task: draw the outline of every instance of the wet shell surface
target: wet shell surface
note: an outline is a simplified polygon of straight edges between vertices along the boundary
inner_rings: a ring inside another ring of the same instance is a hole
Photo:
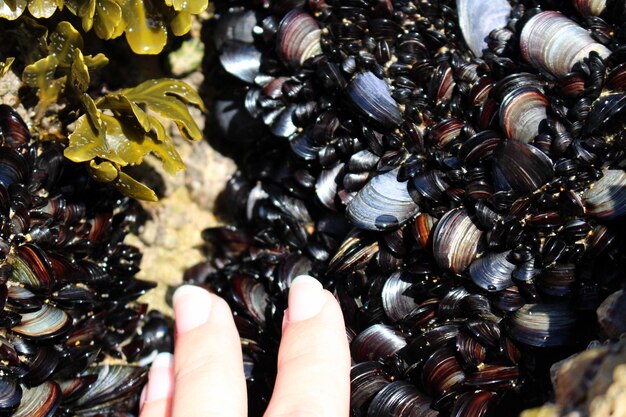
[[[521,32],[520,43],[520,49],[523,56],[529,63],[538,68],[559,76],[565,75],[571,71],[575,64],[587,57],[593,50],[603,58],[609,57],[610,52],[607,48],[590,37],[586,30],[559,12],[553,11],[546,11],[537,14],[528,21]]]
[[[397,181],[398,171],[391,171],[374,177],[366,184],[348,204],[346,214],[355,225],[366,230],[387,230],[399,227],[419,213],[419,207],[413,200],[408,190],[408,182]]]
[[[453,1],[280,1],[240,4],[216,0],[216,20],[232,21],[233,36],[222,41],[253,45],[261,54],[259,70],[253,82],[241,83],[236,73],[216,91],[224,103],[239,103],[252,120],[244,125],[255,132],[254,146],[228,133],[216,139],[234,148],[239,170],[223,193],[221,215],[229,226],[205,230],[206,241],[215,252],[187,274],[186,281],[206,285],[229,301],[242,336],[252,415],[262,417],[271,396],[280,331],[290,283],[297,273],[312,274],[334,295],[342,308],[353,362],[351,417],[439,415],[443,417],[513,416],[554,398],[549,368],[595,340],[608,343],[624,328],[609,296],[624,287],[624,193],[626,89],[626,8],[623,1],[573,0],[568,2],[463,0]],[[24,291],[11,291],[7,303],[27,314],[40,308],[37,298]],[[25,176],[16,157],[5,172],[6,182]],[[308,40],[313,40],[315,54],[306,53]],[[238,32],[250,23],[251,37]],[[19,279],[35,281],[33,271]]]

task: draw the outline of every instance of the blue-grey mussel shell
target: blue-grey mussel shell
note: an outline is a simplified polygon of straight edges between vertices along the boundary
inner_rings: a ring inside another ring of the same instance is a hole
[[[373,177],[357,194],[349,203],[346,212],[349,220],[357,227],[368,230],[389,230],[399,227],[419,213],[419,207],[413,200],[407,188],[409,182],[397,180],[398,171],[394,170]]]
[[[397,104],[392,97],[388,86],[385,81],[379,78],[371,72],[367,71],[356,75],[347,88],[347,92],[349,96],[358,109],[364,114],[368,116],[374,121],[385,128],[392,129],[400,125],[403,121],[402,116]]]
[[[525,60],[538,69],[544,70],[558,76],[563,76],[570,72],[575,64],[588,56],[590,52],[595,51],[603,58],[610,56],[610,50],[603,45],[597,42],[588,34],[586,30],[557,11],[545,11],[535,15],[525,24],[520,37],[520,50]]]
[[[226,71],[247,83],[254,83],[256,77],[259,73],[261,62],[261,52],[253,46],[255,45],[231,41],[224,44],[219,58],[222,65]]]
[[[433,253],[436,261],[440,267],[448,269],[455,273],[459,274],[465,270],[476,258],[480,251],[483,232],[476,226],[464,208],[457,208],[449,211],[438,221],[433,232]]]
[[[532,346],[543,347],[562,346],[571,344],[576,341],[576,327],[577,321],[576,314],[567,305],[559,304],[526,304],[515,312],[511,319],[511,324],[510,334],[511,338],[519,342]]]
[[[475,284],[488,291],[499,291],[507,288],[513,285],[511,275],[517,266],[510,262],[508,258],[510,251],[498,253],[491,253],[473,262],[469,270],[470,275]]]
[[[486,40],[492,30],[505,27],[512,9],[508,1],[504,0],[456,0],[457,11],[459,18],[459,24],[465,40],[475,56],[481,57],[483,49],[487,49],[487,44]]]
[[[603,219],[612,219],[620,217],[626,214],[626,173],[620,169],[604,169],[602,178],[592,184],[590,188],[583,193],[583,200],[588,213],[596,217]]]

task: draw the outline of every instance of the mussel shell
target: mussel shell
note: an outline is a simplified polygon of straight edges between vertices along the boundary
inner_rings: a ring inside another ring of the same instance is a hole
[[[500,124],[504,130],[508,138],[516,139],[523,142],[528,143],[532,142],[538,134],[541,122],[547,118],[547,108],[549,103],[547,99],[538,89],[530,87],[522,87],[514,90],[505,95],[500,106]]]
[[[617,218],[626,214],[626,173],[620,169],[604,169],[602,178],[591,185],[583,194],[583,201],[588,213],[598,218],[608,220]]]
[[[0,184],[6,188],[15,183],[23,183],[28,177],[28,162],[22,154],[10,148],[2,147],[0,150]]]
[[[543,347],[562,346],[571,344],[575,342],[577,338],[576,332],[577,318],[574,312],[569,309],[566,305],[558,304],[527,304],[516,311],[511,318],[510,331],[510,336],[517,341],[532,346]]]
[[[409,193],[407,181],[398,182],[398,170],[393,170],[373,177],[357,194],[349,203],[346,212],[348,219],[356,226],[363,229],[376,231],[396,229],[408,221],[419,212],[419,208]]]
[[[322,32],[316,20],[303,10],[295,9],[286,14],[281,21],[278,28],[276,43],[277,52],[283,59],[287,63],[296,68],[300,67],[307,60],[322,53],[320,38]]]
[[[26,313],[21,315],[21,322],[17,325],[12,327],[12,331],[27,339],[42,340],[52,338],[64,333],[72,326],[72,318],[64,311],[44,303],[39,310],[31,313]]]
[[[437,412],[430,409],[430,399],[419,392],[414,385],[405,381],[394,381],[383,388],[372,400],[367,413],[367,417],[432,417],[439,416]]]
[[[573,3],[576,8],[582,15],[587,16],[598,16],[602,15],[605,11],[607,6],[607,0],[574,0]]]
[[[328,268],[329,272],[342,272],[348,270],[355,270],[367,264],[377,253],[379,249],[379,242],[375,239],[368,239],[361,230],[355,229],[350,233],[342,243],[334,256],[329,263]]]
[[[254,83],[255,79],[259,73],[261,62],[261,52],[252,45],[238,42],[226,42],[223,46],[222,51],[219,56],[220,62],[226,71],[247,83]]]
[[[35,289],[48,289],[54,286],[56,280],[48,258],[43,250],[35,245],[29,244],[25,244],[18,247],[14,254],[8,258],[8,262],[13,268],[11,280]]]
[[[5,413],[9,413],[15,410],[19,406],[22,396],[22,389],[20,385],[7,376],[3,376],[0,380],[0,412]]]
[[[570,72],[575,64],[588,56],[590,52],[595,51],[603,58],[610,56],[610,50],[601,44],[594,41],[587,31],[557,11],[545,11],[535,15],[524,25],[520,37],[520,48],[523,58],[536,68],[544,70],[558,76],[563,76]]]
[[[548,156],[537,148],[533,146],[514,139],[503,140],[497,149],[494,157],[495,161],[495,170],[494,174],[496,182],[504,180],[509,187],[521,193],[529,193],[534,191],[549,181],[554,177],[554,170],[553,163]]]
[[[362,331],[351,343],[351,349],[355,360],[361,362],[371,360],[375,360],[388,357],[396,353],[406,345],[405,337],[401,332],[390,326],[382,324],[375,324]]]
[[[395,272],[386,280],[381,293],[382,301],[385,312],[391,321],[395,322],[401,320],[411,313],[418,305],[410,294],[407,294],[409,288],[413,285],[410,275],[402,272]]]
[[[483,389],[492,390],[507,389],[516,386],[520,373],[519,368],[515,366],[489,365],[486,365],[480,369],[480,370],[469,375],[466,380],[466,385],[472,386]]]
[[[424,364],[422,372],[422,381],[425,388],[432,393],[436,395],[441,395],[452,389],[457,385],[462,383],[465,379],[465,375],[453,351],[447,348],[441,348],[436,351],[428,358]]]
[[[480,251],[482,245],[481,242],[483,232],[477,228],[472,219],[464,209],[453,209],[446,213],[437,223],[433,232],[433,252],[435,259],[439,266],[450,270],[455,273],[459,274],[465,270],[474,260]]]
[[[456,348],[459,353],[466,364],[476,368],[485,361],[486,353],[486,348],[467,333],[462,331],[459,334],[456,341]]]
[[[147,379],[147,370],[141,367],[126,365],[105,365],[96,367],[90,369],[89,375],[97,374],[97,379],[86,393],[74,402],[75,410],[80,411],[107,406],[111,405],[123,400],[133,393],[137,392],[137,389],[143,385]]]
[[[587,135],[599,134],[603,135],[617,133],[621,131],[625,124],[624,117],[626,114],[626,94],[609,94],[599,98],[593,103],[593,107],[586,120],[584,130]]]
[[[500,291],[513,285],[511,275],[517,266],[508,260],[510,251],[498,253],[491,253],[473,262],[470,267],[469,272],[472,279],[476,285],[488,291]]]
[[[483,49],[487,49],[487,39],[492,30],[505,27],[512,9],[510,4],[505,0],[494,0],[490,1],[472,0],[456,0],[459,23],[464,39],[476,57],[482,57],[483,53]]]
[[[16,110],[5,104],[0,104],[0,136],[2,140],[2,145],[11,148],[17,148],[26,145],[30,142],[31,136],[28,127],[19,115]]]
[[[381,368],[379,363],[374,361],[369,361],[356,364],[351,369],[350,375],[351,379],[351,407],[359,409],[364,405],[385,386],[390,383],[390,378]]]
[[[460,395],[456,400],[451,413],[451,417],[483,417],[489,409],[490,404],[495,400],[495,393],[488,391],[478,391],[476,392],[466,392]]]
[[[55,412],[58,408],[61,402],[61,391],[59,385],[55,382],[49,381],[31,388],[25,389],[22,396],[22,400],[19,407],[12,416],[17,417],[48,417],[53,416]]]
[[[388,129],[392,129],[398,126],[402,123],[403,119],[397,104],[392,97],[388,86],[385,81],[373,74],[372,72],[367,71],[362,73],[357,74],[347,87],[347,91],[348,95],[359,111],[369,117],[376,123]]]

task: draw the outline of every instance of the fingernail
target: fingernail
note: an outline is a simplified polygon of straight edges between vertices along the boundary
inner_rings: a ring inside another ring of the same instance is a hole
[[[211,297],[209,292],[197,286],[189,285],[183,285],[176,290],[173,295],[173,302],[175,317],[176,329],[179,334],[184,333],[206,323],[209,317],[211,308]]]
[[[282,331],[283,333],[288,322],[288,309],[285,309],[282,321]]]
[[[141,414],[141,412],[144,406],[146,401],[147,389],[148,385],[146,384],[143,388],[141,392],[140,399],[140,403],[139,410]]]
[[[154,360],[150,369],[145,397],[145,404],[152,402],[173,396],[174,382],[173,356],[171,353],[163,352],[157,355]]]
[[[311,276],[305,275],[301,275],[294,279],[289,290],[288,303],[288,322],[296,322],[306,320],[315,316],[320,312],[325,301],[323,288],[320,282]]]

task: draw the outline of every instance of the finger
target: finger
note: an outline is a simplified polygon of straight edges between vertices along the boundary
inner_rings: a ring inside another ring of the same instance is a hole
[[[306,416],[345,417],[349,416],[350,378],[350,356],[343,318],[339,305],[331,294],[323,289],[320,283],[312,277],[302,276],[294,280],[290,289],[286,322],[279,350],[277,380],[265,417],[302,417]]]
[[[140,417],[170,417],[172,396],[174,388],[174,359],[171,353],[159,353],[155,358],[150,369],[148,378],[148,382],[142,394]]]
[[[198,417],[202,416],[243,417],[247,416],[246,389],[240,340],[230,309],[225,301],[199,287],[186,285],[176,291],[173,298],[177,334],[174,363],[175,373],[175,388],[172,412],[172,417]]]

